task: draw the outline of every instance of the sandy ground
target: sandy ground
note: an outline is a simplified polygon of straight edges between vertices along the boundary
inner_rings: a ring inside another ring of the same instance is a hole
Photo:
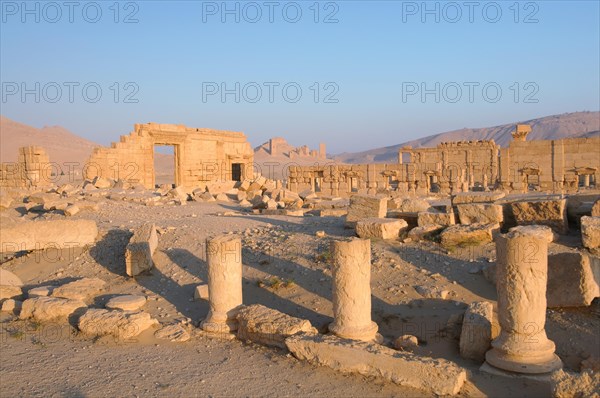
[[[26,285],[24,290],[41,285],[58,284],[80,277],[98,277],[108,282],[107,288],[89,304],[100,307],[112,296],[125,293],[145,294],[149,299],[144,309],[164,324],[180,321],[189,322],[192,339],[184,343],[171,343],[155,339],[152,329],[131,341],[118,342],[110,338],[91,339],[80,335],[68,324],[38,324],[3,314],[0,319],[0,396],[304,396],[317,397],[332,396],[365,397],[424,396],[422,392],[354,375],[346,375],[299,361],[282,350],[267,348],[235,340],[229,341],[208,338],[198,331],[197,325],[207,314],[208,302],[193,300],[194,286],[206,281],[207,271],[204,243],[207,237],[224,233],[241,234],[243,241],[244,304],[259,303],[297,317],[308,319],[322,332],[332,319],[331,276],[327,262],[329,258],[329,238],[354,235],[339,218],[269,216],[246,214],[223,216],[224,211],[240,210],[235,204],[190,202],[185,206],[151,207],[102,199],[104,203],[98,212],[83,211],[72,218],[95,219],[101,232],[96,245],[88,249],[57,253],[30,253],[3,263],[2,267],[18,275]],[[539,382],[503,379],[478,372],[480,364],[459,358],[457,336],[445,327],[451,315],[463,313],[468,303],[480,300],[496,301],[495,287],[481,275],[480,268],[495,260],[494,244],[447,253],[433,243],[411,243],[372,241],[372,270],[373,318],[387,342],[403,334],[414,334],[420,339],[419,354],[450,359],[469,370],[469,379],[460,396],[549,396],[549,386]],[[547,331],[567,369],[578,370],[580,362],[591,355],[599,356],[600,309],[597,299],[590,308],[547,310]],[[159,247],[154,257],[156,267],[150,274],[132,278],[126,277],[123,253],[133,228],[147,221],[153,221],[159,229]],[[434,286],[451,292],[446,300],[422,298],[415,290],[417,285]],[[569,251],[580,245],[577,233],[550,245],[550,252]],[[41,218],[62,219],[64,215],[47,213]],[[16,210],[6,210],[2,215],[21,216]],[[319,229],[326,232],[324,239],[314,236]]]

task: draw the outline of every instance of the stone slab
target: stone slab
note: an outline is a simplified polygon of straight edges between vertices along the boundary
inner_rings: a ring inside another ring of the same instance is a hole
[[[285,339],[299,333],[305,333],[311,335],[318,334],[317,330],[311,325],[310,321],[290,316],[273,309],[268,308],[258,304],[243,307],[237,315],[238,325],[237,337],[243,340],[250,340],[263,345],[286,348]]]
[[[357,373],[367,376],[380,378],[403,386],[410,387],[440,395],[453,395],[458,394],[467,377],[466,371],[454,363],[443,359],[436,359],[414,355],[408,352],[401,352],[373,343],[343,339],[330,335],[296,335],[286,339],[285,343],[288,349],[295,357],[345,373]]]

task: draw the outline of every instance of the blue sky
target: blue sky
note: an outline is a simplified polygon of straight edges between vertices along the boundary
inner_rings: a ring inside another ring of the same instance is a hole
[[[404,1],[264,2],[153,1],[121,2],[75,2],[72,11],[61,2],[27,2],[28,14],[21,1],[2,1],[1,46],[2,115],[33,126],[61,125],[86,138],[105,145],[132,130],[133,123],[154,122],[243,131],[255,146],[274,136],[285,136],[292,144],[316,147],[319,141],[326,142],[330,153],[354,151],[395,144],[434,133],[465,127],[485,127],[559,113],[600,109],[600,10],[598,1],[408,2]],[[230,90],[223,98],[222,89]]]

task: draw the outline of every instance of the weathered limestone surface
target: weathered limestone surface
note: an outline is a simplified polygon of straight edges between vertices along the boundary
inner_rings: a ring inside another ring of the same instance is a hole
[[[401,231],[405,230],[408,226],[407,222],[401,219],[375,218],[367,218],[357,222],[356,227],[356,233],[361,238],[377,238],[386,240],[389,239],[397,239]]]
[[[388,200],[388,209],[394,209],[400,211],[398,212],[417,213],[423,211],[428,211],[430,208],[430,204],[426,201],[422,199],[416,198],[404,198],[401,197]]]
[[[0,301],[3,300],[7,299],[18,298],[22,296],[22,291],[21,287],[17,286],[9,285],[0,285]]]
[[[190,333],[182,326],[179,324],[172,324],[163,327],[155,332],[154,336],[159,339],[166,340],[173,342],[183,342],[188,341],[191,337]]]
[[[97,278],[84,278],[71,282],[70,282],[55,288],[52,292],[52,297],[57,297],[83,301],[96,294],[102,290],[106,283],[105,281]]]
[[[499,191],[495,191],[491,192],[462,192],[455,194],[452,198],[452,204],[455,205],[465,204],[482,203],[491,203],[504,197],[506,193]]]
[[[138,335],[148,328],[158,324],[157,320],[151,317],[149,313],[135,312],[133,313],[115,310],[97,309],[89,309],[79,318],[78,327],[84,334],[91,336],[98,336],[111,335],[118,338],[123,339],[134,337]]]
[[[568,232],[568,224],[566,208],[566,199],[560,199],[556,200],[547,200],[525,201],[520,201],[511,203],[511,207],[512,213],[518,225],[545,225],[551,227],[554,231],[563,234]]]
[[[600,397],[600,377],[598,377],[598,373],[591,371],[585,371],[578,373],[567,372],[560,370],[552,374],[552,393],[554,398],[564,398],[585,397],[596,398]]]
[[[346,219],[346,224],[349,226],[353,226],[360,220],[367,218],[385,218],[387,211],[387,199],[369,195],[355,195],[350,198],[350,203]]]
[[[426,212],[418,212],[418,226],[449,226],[455,224],[455,217],[453,212],[447,213],[440,212],[436,211],[430,211]]]
[[[340,217],[344,216],[348,214],[348,210],[346,209],[322,209],[320,210],[319,211],[319,216],[324,217]]]
[[[449,249],[458,247],[469,246],[475,246],[487,243],[492,242],[495,231],[498,231],[500,227],[499,224],[480,224],[458,225],[453,225],[448,227],[440,234],[442,246]]]
[[[403,335],[401,336],[400,336],[394,340],[394,348],[397,350],[409,351],[417,347],[418,347],[418,339],[416,336],[410,335]]]
[[[424,239],[428,236],[435,234],[444,227],[437,225],[429,225],[427,226],[419,226],[412,229],[408,233],[408,238],[413,239],[411,240],[418,241]]]
[[[22,306],[22,301],[13,299],[8,299],[3,301],[2,301],[0,309],[0,311],[4,312],[8,312],[17,315],[20,313]]]
[[[41,286],[28,290],[27,294],[28,298],[42,297],[46,297],[51,295],[56,286],[52,286],[48,285],[46,286]]]
[[[95,222],[91,220],[58,220],[36,221],[29,221],[9,223],[3,220],[2,231],[0,238],[0,252],[6,252],[28,250],[37,250],[49,248],[69,248],[80,247],[93,244],[98,234],[98,230]]]
[[[594,252],[600,251],[600,217],[589,217],[585,216],[581,218],[581,228],[582,242],[583,246],[589,249]]]
[[[135,311],[145,305],[147,300],[145,296],[137,295],[123,295],[121,296],[117,296],[109,299],[105,306],[106,308],[111,309],[117,309],[125,311]]]
[[[198,300],[202,299],[203,300],[208,300],[209,298],[209,288],[208,284],[201,284],[197,286],[196,287],[194,291],[194,300]]]
[[[126,268],[127,275],[132,276],[136,276],[143,272],[151,269],[154,265],[152,257],[158,245],[158,237],[156,231],[155,224],[147,223],[136,229],[127,246],[125,254]]]
[[[243,340],[251,340],[257,343],[269,346],[274,346],[286,349],[285,340],[286,338],[299,333],[305,333],[311,335],[317,334],[319,332],[311,325],[310,321],[290,316],[273,309],[268,308],[259,304],[255,304],[242,308],[237,315],[238,325],[237,337]]]
[[[499,224],[503,222],[503,210],[501,205],[489,204],[462,204],[457,206],[460,224],[472,224],[476,223],[493,224]]]
[[[236,316],[243,302],[242,297],[242,267],[241,240],[239,236],[229,235],[223,235],[208,240],[206,246],[208,262],[208,280],[210,309],[207,318],[200,324],[203,330],[213,333],[226,333],[236,331],[238,326]]]
[[[331,242],[333,291],[333,303],[334,321],[329,326],[330,331],[340,337],[345,338],[368,341],[375,339],[378,328],[377,324],[371,320],[371,290],[370,286],[371,272],[371,253],[370,240],[364,239],[351,238],[343,240],[335,240]]]
[[[434,359],[415,355],[408,352],[401,352],[373,343],[343,339],[329,335],[296,335],[286,339],[285,343],[288,349],[295,357],[345,373],[357,373],[390,381],[400,385],[418,389],[439,395],[451,395],[458,394],[466,379],[466,370],[451,362],[443,359]]]
[[[594,217],[600,217],[600,199],[599,199],[594,202],[594,203],[591,210],[591,216]]]
[[[540,227],[516,227],[505,235],[501,235],[496,239],[497,255],[497,279],[498,313],[501,333],[492,343],[492,349],[486,353],[486,361],[491,365],[501,369],[519,373],[546,373],[562,368],[562,361],[554,354],[555,344],[547,338],[545,330],[546,312],[546,291],[548,267],[548,244],[546,236],[540,232]]]
[[[600,281],[600,261],[593,262],[594,257],[586,253],[559,253],[548,256],[548,269],[547,302],[547,307],[566,307],[589,306],[595,297],[600,297],[600,288],[598,284]]]
[[[463,320],[460,338],[460,355],[464,358],[471,359],[480,362],[485,361],[485,354],[490,347],[490,344],[493,338],[497,337],[499,330],[498,324],[494,325],[493,312],[493,305],[489,302],[484,301],[480,302],[474,302],[470,304],[465,313]]]
[[[13,273],[9,271],[4,269],[0,269],[0,285],[9,286],[19,286],[17,287],[23,286],[23,284],[19,277],[17,276]]]
[[[20,318],[23,319],[33,318],[39,321],[47,321],[57,319],[66,319],[78,309],[87,307],[83,301],[79,300],[49,297],[38,297],[28,299],[23,302],[20,314]]]
[[[541,225],[532,225],[528,227],[528,231],[535,233],[535,235],[543,238],[549,243],[553,242],[557,236],[551,229],[545,226]],[[518,231],[522,228],[518,226],[510,228],[509,232],[516,230]]]

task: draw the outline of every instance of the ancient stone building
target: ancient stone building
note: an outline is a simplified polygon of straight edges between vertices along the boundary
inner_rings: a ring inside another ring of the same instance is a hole
[[[52,166],[44,148],[37,146],[29,146],[19,148],[18,162],[8,162],[0,164],[0,187],[17,188],[40,187],[46,187],[52,185],[55,181],[57,176],[53,173],[57,172]]]
[[[294,147],[288,143],[286,139],[281,137],[273,137],[266,143],[256,148],[255,150],[258,156],[259,155],[267,153],[272,156],[286,156],[291,159],[298,158],[304,158],[308,157],[316,159],[326,159],[326,147],[325,143],[319,143],[319,150],[311,149],[306,145],[298,147]]]
[[[147,188],[155,188],[154,145],[170,145],[174,147],[175,174],[175,185],[190,188],[200,187],[203,183],[233,180],[239,181],[253,176],[253,151],[244,134],[240,132],[225,131],[202,128],[191,128],[181,125],[149,123],[145,124],[136,124],[132,133],[121,137],[120,142],[114,143],[108,148],[100,147],[95,149],[84,171],[86,179],[100,176],[142,184]]]
[[[509,146],[503,149],[492,140],[449,142],[440,144],[432,148],[418,148],[404,147],[399,151],[398,164],[327,164],[312,166],[294,166],[289,168],[288,188],[298,192],[309,188],[325,195],[348,196],[355,192],[374,193],[382,191],[397,191],[424,195],[430,193],[450,194],[464,191],[501,189],[506,191],[524,193],[531,191],[562,193],[571,193],[590,188],[600,189],[600,136],[587,138],[571,138],[559,140],[542,140],[526,141],[527,136],[531,129],[529,125],[517,125]]]

